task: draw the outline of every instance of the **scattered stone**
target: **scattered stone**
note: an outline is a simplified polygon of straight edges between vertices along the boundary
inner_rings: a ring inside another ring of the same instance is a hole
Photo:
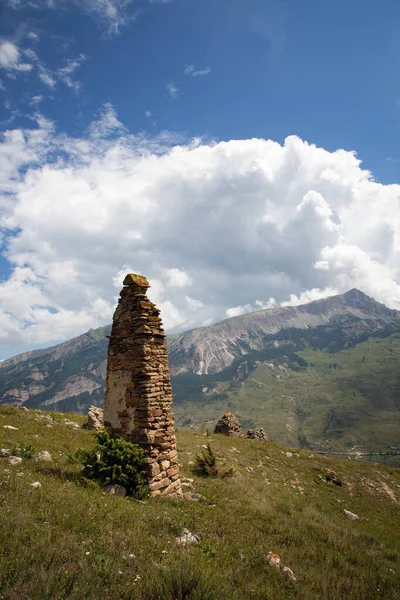
[[[192,484],[189,482],[182,482],[181,485],[182,487],[186,487],[193,488],[193,484]]]
[[[118,306],[114,314],[108,350],[106,388],[104,411],[104,425],[111,428],[119,435],[144,448],[148,454],[147,478],[150,495],[154,497],[162,495],[182,497],[182,493],[176,443],[174,418],[171,408],[173,400],[166,342],[159,309],[145,295],[150,284],[144,276],[136,274],[128,274],[124,280]]]
[[[193,484],[194,481],[193,478],[183,478],[184,483],[185,482],[189,482],[187,483]]]
[[[8,463],[9,464],[13,466],[18,465],[21,463],[22,463],[22,458],[14,456],[10,456],[6,459]]]
[[[199,537],[193,534],[188,530],[187,529],[183,529],[182,534],[180,537],[176,537],[176,542],[178,546],[182,546],[184,547],[189,544],[198,544],[200,541]]]
[[[33,482],[31,485],[32,488],[37,489],[41,488],[42,487],[40,482]]]
[[[184,494],[184,498],[187,500],[193,501],[197,501],[206,500],[206,497],[201,494],[197,493],[194,493],[188,492]]]
[[[12,430],[16,431],[20,429],[19,428],[9,425],[4,425],[3,428],[5,429]]]
[[[11,456],[11,451],[7,449],[3,448],[1,449],[0,450],[0,458],[9,458],[7,457]]]
[[[93,430],[98,431],[104,428],[104,410],[93,405],[90,405],[88,413],[88,418],[87,427],[89,430]]]
[[[249,429],[246,435],[246,438],[253,439],[261,441],[269,441],[269,439],[263,428],[259,428],[255,429]]]
[[[37,460],[46,461],[52,461],[52,458],[49,452],[44,450],[37,453]]]
[[[281,560],[279,555],[270,551],[267,555],[266,559],[269,564],[274,567],[279,569]]]
[[[64,423],[67,427],[68,426],[72,427],[76,429],[80,429],[80,425],[78,423],[65,419],[64,418]]]
[[[354,520],[359,520],[359,516],[356,514],[349,511],[345,509],[344,508],[344,512],[347,517],[351,520],[356,521]]]
[[[38,414],[35,418],[36,421],[41,422],[49,422],[53,423],[54,419],[49,415],[44,415]]]
[[[329,483],[333,483],[335,485],[340,487],[342,486],[342,482],[338,479],[336,472],[330,469],[326,469],[325,481]]]
[[[283,566],[282,572],[285,578],[291,580],[292,582],[296,582],[297,580],[293,572],[290,568],[285,566],[284,568]]]
[[[214,434],[222,434],[226,436],[233,437],[243,437],[243,431],[239,421],[236,416],[229,412],[226,412],[223,416],[217,423],[214,430]]]
[[[25,412],[29,412],[29,410],[26,406],[22,406],[21,405],[20,410],[23,410]]]
[[[286,457],[293,457],[293,453],[291,452],[285,452]]]
[[[104,490],[107,494],[119,496],[123,497],[126,496],[126,491],[125,487],[117,484],[110,484],[106,486],[105,485]]]

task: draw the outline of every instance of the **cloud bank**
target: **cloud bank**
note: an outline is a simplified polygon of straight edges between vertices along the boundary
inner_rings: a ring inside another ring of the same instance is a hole
[[[5,132],[0,145],[0,204],[3,256],[10,265],[10,276],[0,284],[0,343],[20,350],[65,339],[110,321],[124,274],[131,270],[145,274],[153,284],[150,293],[160,306],[167,331],[191,328],[243,312],[285,304],[295,304],[356,287],[391,307],[400,309],[400,186],[378,184],[351,151],[329,152],[291,135],[282,145],[271,140],[249,139],[207,144],[201,140],[178,142],[172,134],[164,133],[156,137],[132,136],[119,121],[111,106],[107,106],[81,139],[58,132],[53,124],[40,115],[35,129],[16,129]]]

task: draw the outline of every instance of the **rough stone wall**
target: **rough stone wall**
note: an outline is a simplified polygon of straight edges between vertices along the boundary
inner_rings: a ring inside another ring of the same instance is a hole
[[[106,427],[111,427],[120,435],[146,449],[149,453],[148,476],[151,496],[166,495],[182,496],[173,414],[171,409],[172,401],[172,394],[166,342],[159,310],[145,295],[150,284],[144,276],[129,274],[125,279],[118,306],[114,314],[108,352],[104,421]]]

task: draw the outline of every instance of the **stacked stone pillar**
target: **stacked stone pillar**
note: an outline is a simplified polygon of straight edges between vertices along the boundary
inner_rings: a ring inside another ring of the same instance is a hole
[[[172,394],[166,342],[159,309],[147,298],[146,292],[149,286],[147,279],[140,275],[128,274],[124,280],[118,306],[114,314],[112,329],[109,342],[104,413],[104,426],[113,428],[116,433],[144,448],[149,453],[148,466],[148,483],[151,496],[168,495],[178,496],[182,495],[175,434],[174,419],[171,407],[172,403]]]

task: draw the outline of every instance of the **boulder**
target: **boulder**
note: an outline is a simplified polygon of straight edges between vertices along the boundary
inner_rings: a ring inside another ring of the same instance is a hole
[[[345,509],[344,508],[344,512],[347,517],[351,520],[356,521],[354,520],[359,520],[359,516],[356,514],[349,511]]]
[[[263,428],[258,428],[254,429],[249,429],[246,435],[247,438],[252,439],[263,441],[269,441],[269,439]]]
[[[181,546],[185,546],[189,544],[198,544],[200,540],[196,535],[192,534],[189,530],[185,529],[183,529],[182,534],[181,536],[176,538],[176,541],[177,545]]]
[[[193,501],[197,501],[206,500],[206,497],[201,494],[197,493],[186,492],[188,493],[184,493],[184,497],[186,500]]]
[[[49,452],[44,450],[37,453],[37,460],[46,461],[52,461],[52,458]]]
[[[97,431],[104,428],[104,412],[101,408],[91,405],[88,412],[88,418],[87,427],[89,430],[93,430]]]
[[[282,570],[282,573],[285,578],[293,582],[294,582],[298,581],[293,572],[289,567],[285,566],[284,566]]]
[[[281,560],[279,555],[270,551],[267,555],[266,559],[269,564],[274,567],[279,569]]]
[[[229,412],[226,412],[223,416],[217,423],[214,430],[214,434],[222,434],[226,436],[235,437],[243,437],[243,431],[239,421],[236,416]]]
[[[0,458],[9,458],[7,457],[11,456],[11,451],[7,449],[3,448],[1,449],[0,450]]]
[[[14,456],[10,456],[6,459],[8,463],[9,464],[13,466],[18,465],[21,463],[22,463],[22,458]]]
[[[117,484],[110,484],[106,486],[105,486],[104,490],[107,494],[119,496],[123,497],[126,496],[126,491],[125,487],[122,486]]]
[[[33,489],[37,489],[41,488],[41,483],[37,481],[31,484],[31,486]]]

